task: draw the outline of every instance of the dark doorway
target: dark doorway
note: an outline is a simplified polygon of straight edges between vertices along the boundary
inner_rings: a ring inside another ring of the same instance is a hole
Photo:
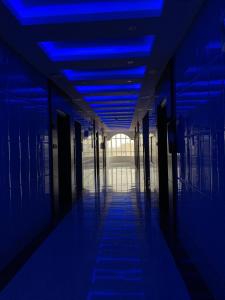
[[[144,173],[145,189],[148,190],[149,190],[150,186],[150,162],[149,143],[149,113],[147,113],[143,119],[143,140],[143,155],[144,155],[143,159],[144,165],[143,163]]]
[[[167,138],[168,134],[167,129],[167,115],[166,102],[164,101],[158,106],[157,113],[157,118],[158,140],[158,158],[159,180],[159,203],[162,226],[164,223],[166,227],[167,225],[169,214],[169,198],[168,175],[168,152],[167,143],[168,145]]]
[[[70,208],[72,201],[72,195],[71,172],[71,144],[70,121],[70,117],[65,114],[61,112],[58,112],[57,117],[57,124],[58,146],[58,173],[59,195],[59,205],[60,213],[64,212]]]
[[[83,187],[82,168],[82,140],[81,127],[80,123],[76,122],[75,123],[75,176],[77,193],[79,193],[81,192]]]

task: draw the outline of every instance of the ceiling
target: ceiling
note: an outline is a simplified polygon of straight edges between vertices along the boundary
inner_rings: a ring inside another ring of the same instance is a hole
[[[94,119],[107,130],[129,130],[142,118],[146,111],[151,109],[155,87],[163,70],[184,36],[193,21],[194,17],[205,0],[98,0],[32,0],[2,0],[0,4],[0,35],[37,68],[66,92],[71,99],[71,102],[79,108],[87,118]]]

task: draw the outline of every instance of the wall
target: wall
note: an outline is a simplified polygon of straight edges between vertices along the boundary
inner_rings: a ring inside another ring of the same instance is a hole
[[[190,261],[197,269],[215,299],[225,299],[225,262],[224,258],[225,248],[224,232],[225,228],[225,204],[224,200],[225,194],[225,77],[225,3],[221,0],[208,0],[205,4],[171,61],[174,62],[174,69],[169,74],[165,71],[156,93],[155,109],[150,116],[150,133],[153,145],[151,161],[151,177],[152,179],[154,170],[158,171],[158,166],[156,160],[157,153],[155,151],[158,142],[156,121],[157,117],[157,107],[163,100],[167,99],[167,130],[168,146],[173,146],[169,142],[177,140],[176,148],[177,169],[171,174],[173,159],[168,151],[168,175],[169,193],[171,189],[171,179],[178,177],[177,182],[178,190],[176,204],[176,226],[179,242]],[[173,121],[173,107],[174,103],[176,111],[176,130]],[[172,120],[172,131],[170,131],[170,124]]]
[[[224,200],[225,194],[224,186],[225,176],[224,140],[225,92],[225,71],[224,48],[225,34],[224,19],[225,3],[221,0],[207,1],[200,15],[177,53],[175,69],[176,91],[176,105],[178,124],[177,130],[178,146],[178,185],[179,189],[177,211],[179,236],[188,254],[199,270],[216,299],[225,299],[225,262],[224,258],[225,248],[224,232],[225,228],[225,204]]]
[[[75,162],[74,139],[74,120],[81,122],[83,131],[87,126],[87,121],[82,118],[69,103],[69,99],[61,92],[38,73],[24,60],[0,40],[0,117],[1,121],[0,132],[0,189],[1,193],[0,210],[0,237],[2,242],[0,249],[0,272],[7,268],[12,261],[35,241],[37,237],[51,228],[54,212],[51,191],[51,170],[52,164],[50,146],[53,141],[53,162],[54,196],[58,191],[57,170],[58,166],[57,155],[57,126],[56,119],[58,110],[70,116],[71,124],[71,167],[73,196],[75,196],[76,186],[74,166]],[[93,160],[93,151],[89,158]],[[52,115],[48,114],[51,108]]]
[[[48,95],[46,82],[42,79],[19,57],[10,51],[9,48],[0,41],[0,117],[1,121],[0,132],[0,189],[1,193],[0,210],[0,235],[1,239],[0,256],[0,270],[1,270],[40,233],[51,223],[51,207],[49,177],[49,127],[48,104]]]

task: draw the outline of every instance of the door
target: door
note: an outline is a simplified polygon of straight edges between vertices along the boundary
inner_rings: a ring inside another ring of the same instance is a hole
[[[72,203],[72,195],[71,172],[71,144],[70,121],[70,117],[65,114],[61,112],[58,112],[57,117],[57,125],[58,147],[58,169],[59,201],[59,205],[60,213],[62,213],[69,209]]]
[[[82,169],[82,142],[81,127],[80,123],[76,122],[75,123],[75,176],[77,193],[79,194],[82,190],[83,186]]]
[[[168,174],[168,159],[167,136],[167,116],[166,103],[164,102],[158,106],[157,113],[157,119],[158,141],[158,162],[159,184],[159,206],[160,210],[161,220],[164,224],[165,221],[165,227],[168,220],[169,210],[169,197]]]

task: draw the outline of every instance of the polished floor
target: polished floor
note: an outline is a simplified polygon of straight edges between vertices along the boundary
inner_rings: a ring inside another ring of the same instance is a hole
[[[107,184],[102,184],[100,193],[94,193],[92,188],[88,189],[90,182],[86,185],[86,191],[82,199],[76,203],[73,209],[64,219],[47,239],[32,256],[0,295],[0,299],[5,300],[104,300],[154,300],[158,299],[183,300],[190,299],[188,292],[158,225],[157,218],[157,207],[151,205],[150,200],[145,198],[141,185],[137,183],[137,177],[132,166],[108,168],[107,177]]]

